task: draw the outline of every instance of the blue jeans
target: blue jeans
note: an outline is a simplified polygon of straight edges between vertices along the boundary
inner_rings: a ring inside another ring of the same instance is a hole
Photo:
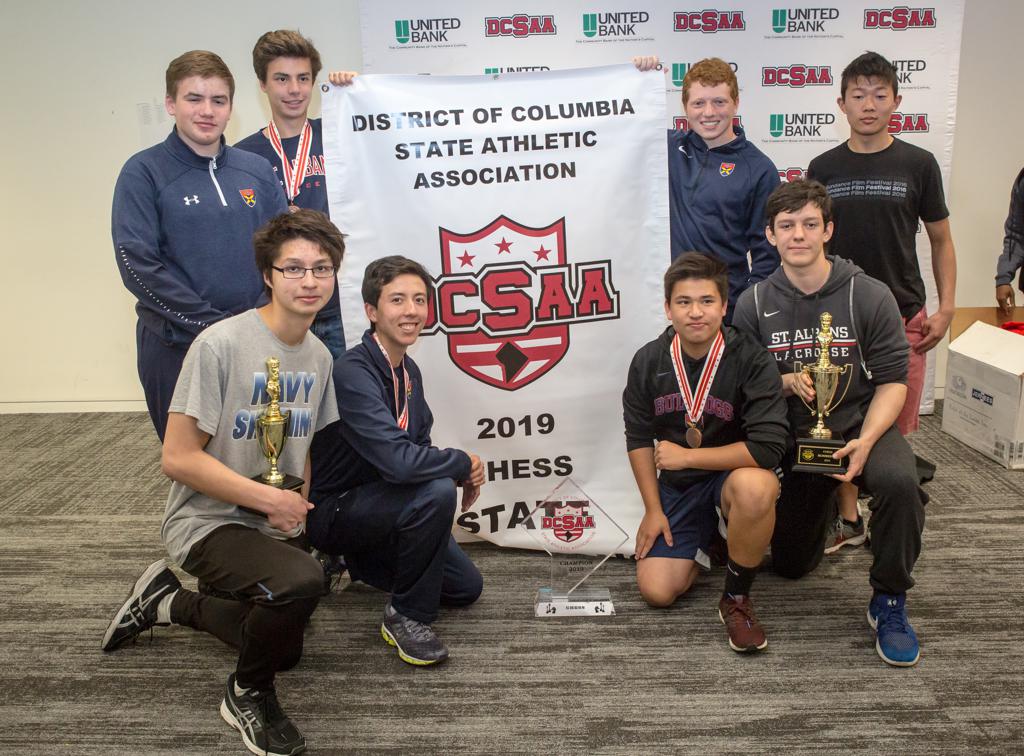
[[[323,318],[324,311],[320,311],[315,319],[310,329],[312,333],[320,339],[328,348],[334,360],[338,359],[346,350],[343,324],[340,313],[333,313]]]
[[[483,590],[482,578],[477,568],[453,539],[451,532],[456,506],[457,490],[452,479],[442,478],[418,484],[397,484],[381,481],[365,484],[340,495],[318,501],[307,517],[307,533],[313,547],[331,554],[343,554],[352,578],[391,593],[392,606],[403,615],[428,624],[436,619],[439,605],[465,605],[473,603]]]

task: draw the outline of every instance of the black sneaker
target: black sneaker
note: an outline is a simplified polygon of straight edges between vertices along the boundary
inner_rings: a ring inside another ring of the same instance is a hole
[[[429,625],[409,618],[393,609],[390,600],[386,603],[381,630],[382,636],[388,644],[396,647],[402,660],[412,665],[425,666],[439,663],[447,659],[449,654],[448,650]]]
[[[314,548],[310,553],[320,564],[324,573],[324,591],[323,595],[328,595],[339,583],[347,568],[346,562],[342,556],[336,555],[332,555]]]
[[[104,651],[113,651],[128,641],[136,638],[139,634],[157,624],[157,607],[163,597],[181,588],[181,583],[162,559],[150,565],[137,580],[129,596],[115,615],[107,629],[100,648]]]
[[[240,732],[245,745],[252,753],[270,756],[289,756],[303,752],[306,747],[305,740],[281,708],[274,689],[262,690],[249,689],[240,695],[235,694],[235,674],[228,677],[226,693],[220,707],[221,716],[230,725]]]

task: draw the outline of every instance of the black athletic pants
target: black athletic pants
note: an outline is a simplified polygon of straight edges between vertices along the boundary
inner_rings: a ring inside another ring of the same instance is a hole
[[[192,547],[182,567],[185,571],[220,591],[243,597],[238,600],[211,597],[184,589],[178,591],[171,605],[171,621],[207,632],[239,650],[236,679],[240,687],[266,689],[272,686],[276,672],[292,668],[300,659],[303,646],[303,631],[323,592],[324,576],[320,563],[305,551],[305,536],[287,541],[275,540],[252,528],[241,525],[225,525],[215,530]]]
[[[907,441],[894,426],[884,433],[872,449],[863,471],[853,482],[871,494],[871,548],[874,558],[870,573],[870,585],[881,593],[902,594],[915,584],[911,574],[920,553],[927,495],[920,487],[913,453]],[[789,472],[790,460],[784,470],[781,494],[777,504],[776,523],[772,541],[772,558],[775,571],[784,577],[799,578],[813,570],[821,561],[829,526],[836,518],[836,508],[833,495],[840,482],[826,475]]]

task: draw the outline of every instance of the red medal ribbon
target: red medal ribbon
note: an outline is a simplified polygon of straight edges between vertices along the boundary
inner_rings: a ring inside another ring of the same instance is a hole
[[[697,384],[696,393],[691,393],[682,357],[682,351],[680,338],[678,334],[674,335],[670,350],[673,366],[678,384],[682,395],[688,421],[693,427],[701,421],[706,401],[724,351],[724,338],[720,329],[709,351]]]
[[[280,135],[275,124],[272,120],[268,126],[269,139],[275,152],[280,159],[285,179],[284,183],[287,197],[290,204],[299,193],[309,160],[310,151],[312,142],[312,129],[307,119],[304,124],[297,148],[294,172],[290,161],[285,154]]]
[[[403,379],[406,390],[404,400],[400,408],[399,401],[399,383],[397,375],[394,368],[391,364],[390,358],[387,352],[381,343],[376,333],[374,333],[373,337],[385,358],[391,370],[393,381],[393,389],[395,397],[395,405],[396,417],[398,425],[402,430],[407,430],[409,421],[409,403],[408,398],[411,393],[411,386],[409,380],[409,376],[404,364],[404,357],[402,363]]]

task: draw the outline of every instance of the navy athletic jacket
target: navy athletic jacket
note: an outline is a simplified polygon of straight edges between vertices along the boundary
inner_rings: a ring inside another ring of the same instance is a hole
[[[312,477],[310,501],[317,503],[329,497],[339,495],[358,486],[383,479],[396,484],[413,484],[443,478],[460,481],[469,479],[471,464],[468,454],[458,449],[439,449],[431,445],[430,436],[433,418],[424,396],[421,373],[414,361],[407,355],[403,358],[412,389],[408,396],[410,417],[407,430],[402,430],[397,423],[392,375],[387,359],[367,329],[360,344],[349,350],[335,362],[333,377],[341,419],[316,434],[311,447]]]

